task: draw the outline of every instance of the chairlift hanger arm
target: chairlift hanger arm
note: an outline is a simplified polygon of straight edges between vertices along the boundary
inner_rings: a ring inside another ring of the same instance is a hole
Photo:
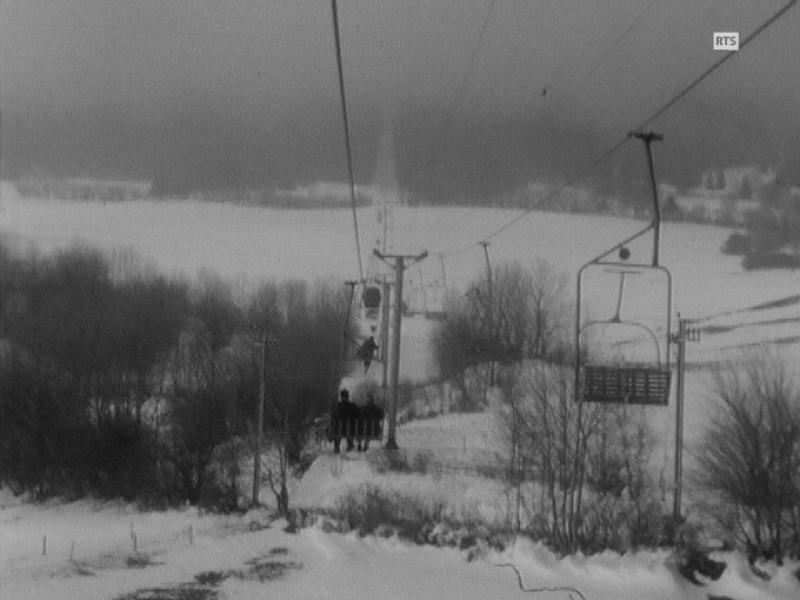
[[[649,266],[659,267],[659,255],[661,215],[650,145],[651,141],[663,141],[663,135],[650,131],[632,131],[628,133],[628,138],[635,137],[645,142],[648,160],[648,168],[650,175],[653,198],[654,211],[652,221],[643,229],[611,247],[586,263],[584,267],[592,264],[601,263],[612,253],[621,249],[622,247],[652,230],[655,237],[654,242],[653,259]],[[615,263],[608,264],[635,264],[633,263]],[[646,266],[644,263],[637,266]]]
[[[650,178],[653,203],[653,211],[652,227],[654,232],[652,265],[655,267],[659,265],[660,245],[661,213],[651,145],[653,141],[663,141],[663,135],[650,131],[647,132],[641,131],[632,131],[628,133],[628,137],[635,137],[643,141],[645,145],[648,168]]]
[[[616,264],[632,266],[651,266],[648,264],[613,262],[604,262],[603,259],[624,246],[655,228],[655,223],[651,221],[646,227],[603,252],[584,264],[584,267],[594,264]]]
[[[376,248],[372,250],[374,255],[389,266],[393,267],[395,266],[386,259],[395,259],[399,258],[406,259],[410,261],[405,267],[411,266],[425,259],[428,255],[428,251],[426,250],[416,255],[390,254],[384,254]]]

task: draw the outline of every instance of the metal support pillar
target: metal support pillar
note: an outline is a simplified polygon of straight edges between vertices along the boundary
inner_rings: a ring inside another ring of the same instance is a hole
[[[660,243],[661,215],[658,191],[654,170],[654,165],[651,146],[653,141],[663,141],[663,135],[651,132],[632,132],[628,135],[642,140],[645,144],[654,208],[653,220],[652,225],[654,231],[653,242],[653,251],[652,266],[659,266]]]
[[[394,304],[392,339],[389,370],[391,393],[391,403],[389,408],[387,441],[385,448],[389,450],[394,450],[398,448],[396,440],[396,426],[399,389],[399,374],[401,338],[403,274],[405,269],[427,257],[427,250],[418,255],[386,255],[375,249],[372,253],[393,268],[395,275]],[[390,258],[394,263],[389,262]]]

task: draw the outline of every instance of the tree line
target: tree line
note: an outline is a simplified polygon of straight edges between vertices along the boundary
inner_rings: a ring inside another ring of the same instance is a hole
[[[235,298],[230,285],[208,274],[195,285],[136,266],[135,261],[113,260],[92,248],[76,246],[50,256],[17,253],[0,244],[0,482],[42,498],[52,495],[118,497],[154,504],[201,503],[224,510],[238,507],[241,462],[252,441],[258,397],[260,349],[254,345],[263,329],[268,335],[265,375],[268,400],[265,421],[269,441],[278,444],[292,463],[300,461],[304,440],[314,418],[327,411],[339,380],[339,356],[346,297],[326,284],[298,282],[265,283],[247,299]]]
[[[742,266],[746,269],[777,268],[797,268],[800,264],[800,195],[789,186],[779,181],[766,186],[756,194],[759,207],[746,213],[742,230],[730,234],[722,248],[724,253],[742,256]]]

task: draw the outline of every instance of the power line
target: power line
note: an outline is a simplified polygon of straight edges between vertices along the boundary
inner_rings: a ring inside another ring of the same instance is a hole
[[[544,197],[541,201],[546,201],[555,197],[561,193],[567,188],[581,180],[590,172],[602,163],[607,160],[623,146],[629,139],[627,135],[610,147],[601,155],[567,182],[558,187],[557,189]],[[448,251],[440,253],[444,256],[449,256],[463,252],[479,245],[497,236],[537,209],[535,207],[527,209],[497,229],[488,234],[479,241]]]
[[[591,77],[622,42],[639,23],[644,16],[652,7],[657,0],[650,0],[650,2],[641,8],[624,30],[619,34],[593,64],[587,73],[581,76],[582,83],[586,83]],[[573,89],[575,77],[579,74],[577,70],[571,72],[573,76],[568,79],[566,89]],[[544,89],[557,87],[553,83],[548,82]],[[588,52],[584,52],[579,62],[583,62],[583,57]]]
[[[486,15],[480,29],[476,43],[471,53],[467,69],[465,71],[456,96],[456,102],[450,115],[448,121],[445,131],[445,139],[448,134],[453,121],[458,111],[460,104],[464,97],[476,63],[476,58],[480,49],[484,36],[493,13],[496,4],[496,0],[492,0]]]
[[[723,57],[714,63],[639,124],[633,131],[640,131],[676,104],[698,85],[737,53],[731,52],[726,52]],[[631,138],[627,135],[616,142],[566,183],[544,198],[544,200],[548,200],[558,195],[570,186],[579,181],[587,174],[608,159],[622,147]],[[746,37],[740,41],[739,47],[740,51],[784,15],[796,4],[798,0],[791,0],[787,3]],[[499,228],[493,231],[479,241],[452,251],[441,253],[446,256],[464,251],[490,239],[505,231],[535,210],[535,208],[529,208]]]
[[[619,35],[617,37],[612,44],[598,59],[591,68],[587,74],[583,76],[584,81],[592,76],[597,70],[613,52],[628,35],[638,24],[644,16],[650,9],[655,4],[656,0],[650,0],[650,2],[641,9],[623,32]]]
[[[356,205],[355,189],[350,132],[349,127],[346,95],[344,81],[338,18],[337,0],[331,0],[334,35],[340,95],[345,138],[348,174],[353,219],[356,250],[360,280],[364,281],[364,275],[361,252]]]
[[[453,124],[465,97],[467,89],[475,67],[477,56],[484,38],[489,23],[492,17],[497,0],[492,0],[482,24],[475,44],[470,55],[468,64],[456,93],[455,102],[451,111],[447,117],[443,134],[438,145],[438,149],[435,156],[439,161],[445,145],[451,135],[451,131]]]
[[[546,201],[558,195],[567,188],[581,180],[590,172],[607,160],[621,148],[629,139],[627,135],[609,148],[601,155],[567,182],[550,194],[544,197],[543,201]],[[484,242],[498,235],[535,210],[534,208],[530,208],[507,223],[483,238],[479,243]]]

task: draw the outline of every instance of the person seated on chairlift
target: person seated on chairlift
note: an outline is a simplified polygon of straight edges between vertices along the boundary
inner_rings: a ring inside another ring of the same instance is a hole
[[[359,347],[358,355],[363,361],[365,369],[365,373],[368,371],[378,346],[372,335]]]
[[[346,450],[350,451],[354,449],[354,439],[356,435],[357,424],[359,417],[359,408],[349,399],[349,393],[347,389],[341,389],[338,402],[334,404],[332,409],[331,430],[331,437],[334,444],[334,451],[337,455],[340,451],[341,438],[345,438],[347,443]]]
[[[365,406],[361,407],[361,424],[362,430],[358,433],[362,434],[363,442],[360,438],[358,445],[358,451],[366,451],[369,447],[369,441],[372,439],[380,439],[380,429],[383,418],[383,410],[376,404],[374,394],[370,392],[367,395],[367,402]]]
[[[352,451],[355,447],[354,439],[357,433],[358,422],[360,415],[359,407],[355,403],[350,400],[348,389],[342,389],[340,393],[340,398],[338,410],[339,419],[344,423],[344,431],[347,444],[346,447],[347,451]]]

